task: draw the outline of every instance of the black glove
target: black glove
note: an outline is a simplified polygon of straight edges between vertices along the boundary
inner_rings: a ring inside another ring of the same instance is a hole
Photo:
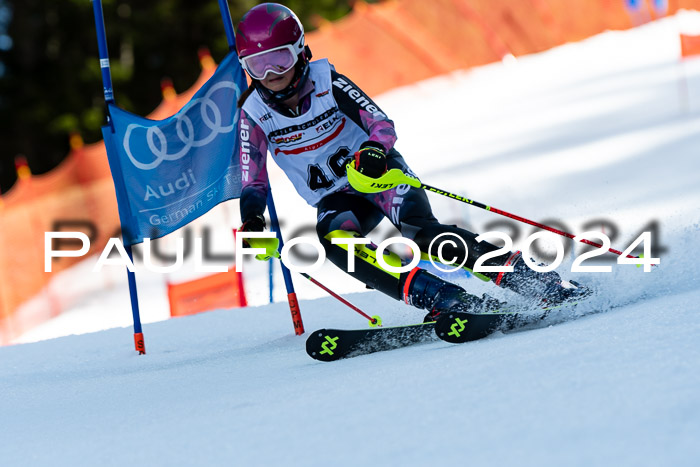
[[[239,229],[239,231],[244,232],[262,232],[266,226],[264,217],[261,215],[257,215],[250,218],[243,222],[243,223]]]
[[[372,178],[377,178],[386,172],[387,168],[386,155],[385,149],[382,144],[372,141],[367,141],[362,143],[359,150],[355,154],[355,169],[360,173]]]

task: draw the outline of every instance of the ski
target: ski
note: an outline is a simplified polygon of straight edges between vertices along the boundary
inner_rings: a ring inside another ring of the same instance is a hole
[[[453,343],[462,343],[483,338],[496,331],[502,331],[512,329],[521,321],[524,315],[516,312],[500,312],[482,313],[478,314],[461,312],[444,312],[438,319],[435,325],[435,333],[441,339]],[[532,318],[528,316],[530,323]],[[541,318],[538,315],[536,319]]]
[[[306,350],[308,355],[317,360],[327,362],[382,351],[395,349],[424,342],[435,341],[434,322],[383,328],[375,328],[359,330],[320,329],[312,333],[306,341]]]
[[[551,306],[538,308],[534,311],[529,307],[521,308],[512,307],[480,313],[471,313],[458,311],[444,312],[439,316],[435,324],[435,333],[440,339],[453,343],[462,343],[480,339],[498,331],[507,331],[535,324],[543,320],[553,312],[558,312],[575,307],[581,302],[580,300],[566,302]]]
[[[436,322],[432,322],[383,328],[376,328],[352,330],[330,329],[321,329],[314,332],[307,338],[306,345],[307,354],[314,359],[327,362],[383,351],[396,349],[420,343],[434,341],[435,336],[450,343],[461,343],[480,339],[498,331],[507,331],[538,323],[555,310],[577,306],[577,301],[544,308],[540,308],[535,312],[527,308],[517,310],[503,309],[484,313],[444,312]]]
[[[440,339],[453,343],[462,343],[480,339],[498,331],[507,331],[535,324],[542,321],[554,311],[560,312],[564,309],[575,307],[579,302],[572,302],[539,309],[536,313],[531,311],[525,312],[509,310],[498,310],[482,313],[469,313],[456,311],[443,313],[437,320],[435,324],[435,333]]]

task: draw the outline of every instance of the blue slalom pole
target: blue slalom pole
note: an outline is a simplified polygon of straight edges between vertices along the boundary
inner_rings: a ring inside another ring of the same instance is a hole
[[[219,0],[219,4],[225,31],[227,39],[229,46],[229,50],[235,50],[235,36],[230,10],[228,5],[227,0]]]
[[[305,332],[302,319],[292,280],[291,274],[288,268],[280,261],[279,263],[281,267],[285,284],[294,327],[296,335],[301,335]],[[275,232],[279,242],[280,251],[284,245],[272,194],[271,188],[268,183],[268,188],[267,205],[271,221],[271,229]]]
[[[273,303],[274,277],[273,279],[274,273],[274,263],[273,261],[269,261],[269,303]]]
[[[295,334],[300,335],[304,334],[304,328],[290,272],[284,264],[280,262],[287,292],[290,309],[295,330]],[[230,51],[235,50],[235,34],[228,4],[226,0],[219,0],[219,4]],[[267,204],[271,219],[271,226],[279,241],[280,248],[283,248],[283,241],[274,204],[270,187],[268,186],[268,191]]]
[[[103,85],[104,96],[106,104],[113,103],[114,101],[113,91],[106,36],[101,0],[92,0],[97,36],[100,63]],[[108,116],[108,121],[112,120]]]
[[[114,132],[113,124],[109,113],[109,104],[114,104],[114,99],[105,28],[101,0],[92,0],[97,36],[100,63],[103,85],[104,98],[107,105],[107,119],[108,123]],[[145,354],[145,343],[142,331],[136,284],[135,274],[127,268],[127,273],[129,289],[133,320],[135,349],[141,354]],[[126,245],[125,249],[133,265],[132,245]]]

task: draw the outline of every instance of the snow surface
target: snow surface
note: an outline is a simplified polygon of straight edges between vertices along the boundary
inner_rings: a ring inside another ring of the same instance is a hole
[[[648,273],[629,265],[613,265],[613,273],[569,273],[575,248],[558,272],[591,285],[599,292],[593,299],[535,329],[500,335],[457,347],[442,341],[330,363],[315,362],[304,353],[304,337],[294,336],[286,303],[212,312],[164,322],[163,280],[138,274],[148,356],[136,356],[129,327],[0,348],[0,462],[4,465],[336,465],[700,465],[700,252],[700,59],[679,62],[678,32],[700,33],[699,14],[685,13],[629,31],[608,33],[543,53],[438,78],[382,95],[377,101],[395,121],[400,136],[398,147],[423,181],[535,220],[555,219],[577,232],[612,221],[620,232],[612,246],[623,250],[652,219],[660,222],[660,243],[667,248],[659,267]],[[22,340],[26,342],[90,329],[80,324],[93,320],[95,326],[127,325],[130,318],[126,288],[115,278],[111,288],[76,303],[73,310]],[[365,320],[333,300],[307,283],[297,280],[306,333],[322,327],[364,327]],[[381,315],[386,325],[417,322],[423,314],[375,292],[346,295],[355,305]],[[495,228],[496,215],[431,195],[437,217],[482,231]],[[312,223],[315,215],[276,173],[274,187],[278,208],[290,231]],[[262,303],[266,295],[264,267],[252,262],[246,274],[251,302]],[[362,290],[360,284],[328,266],[317,276],[343,293]],[[515,301],[517,297],[462,275],[455,279],[473,292],[486,292]],[[520,241],[533,230],[520,228]],[[391,232],[383,225],[378,236]]]

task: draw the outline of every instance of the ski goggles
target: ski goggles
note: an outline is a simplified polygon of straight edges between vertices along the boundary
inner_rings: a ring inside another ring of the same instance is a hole
[[[281,75],[293,68],[298,59],[292,44],[285,45],[247,56],[240,59],[241,64],[244,69],[253,79],[260,80],[265,79],[269,73]]]

